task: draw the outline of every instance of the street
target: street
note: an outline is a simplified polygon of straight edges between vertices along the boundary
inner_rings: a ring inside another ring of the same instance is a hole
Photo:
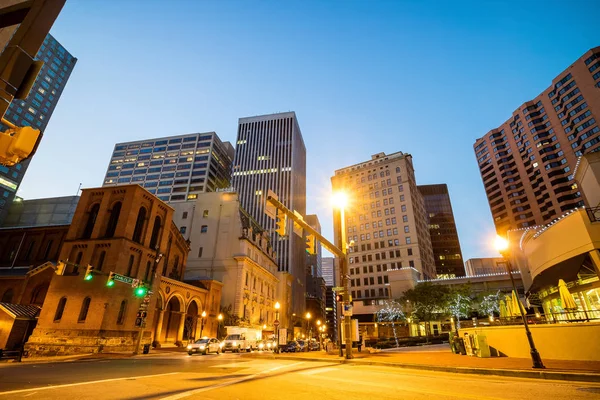
[[[496,377],[442,373],[386,367],[335,364],[326,362],[248,359],[236,354],[227,354],[190,357],[183,353],[169,353],[121,359],[104,359],[36,364],[0,364],[0,398],[55,399],[194,399],[313,399],[317,396],[329,399],[432,399],[586,399],[599,398],[600,384]]]

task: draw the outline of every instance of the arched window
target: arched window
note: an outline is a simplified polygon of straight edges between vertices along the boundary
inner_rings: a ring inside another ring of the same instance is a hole
[[[128,269],[126,275],[127,276],[131,277],[132,270],[134,262],[134,256],[132,255],[130,255],[128,266]]]
[[[88,218],[82,237],[84,239],[88,239],[91,237],[95,224],[98,214],[100,206],[101,205],[97,203],[92,206],[92,207],[88,214]]]
[[[99,256],[97,264],[95,267],[96,270],[101,271],[103,266],[104,260],[105,262],[106,252],[104,251],[102,251]]]
[[[76,274],[78,273],[78,270],[82,260],[83,252],[79,252],[76,257],[75,264],[77,265],[73,266],[73,273]]]
[[[177,255],[176,254],[175,259],[173,267],[173,271],[176,272],[178,271],[179,263],[179,256]]]
[[[2,297],[1,302],[6,303],[11,303],[13,299],[14,293],[13,289],[9,288],[9,289],[5,291]]]
[[[115,233],[122,205],[122,202],[118,202],[113,205],[110,215],[105,235],[105,237],[113,237]]]
[[[82,305],[78,319],[78,322],[83,322],[86,320],[89,308],[91,302],[91,298],[90,297],[86,297],[83,301]]]
[[[44,252],[44,256],[43,258],[44,260],[48,260],[48,258],[49,258],[53,243],[53,240],[48,240],[47,245],[46,243],[46,248]]]
[[[32,293],[30,304],[42,306],[48,289],[48,284],[41,284],[36,287]]]
[[[123,324],[125,319],[125,314],[127,306],[127,301],[125,300],[124,299],[121,303],[117,320],[117,324]]]
[[[154,223],[149,247],[152,249],[156,249],[158,242],[160,234],[161,222],[161,218],[158,216],[155,217]]]
[[[134,231],[132,239],[133,241],[141,244],[142,242],[142,235],[144,224],[146,217],[146,209],[145,207],[141,207],[138,213],[138,214]]]
[[[31,260],[33,254],[33,250],[36,242],[35,241],[31,241],[29,244],[24,260],[28,261]]]
[[[144,281],[148,281],[149,276],[151,269],[152,262],[150,261],[148,261],[146,267],[144,278]]]
[[[67,299],[66,297],[63,297],[59,300],[58,305],[55,314],[54,318],[54,322],[58,322],[61,320],[66,305]]]
[[[401,171],[400,167],[396,167],[396,173],[400,173]]]

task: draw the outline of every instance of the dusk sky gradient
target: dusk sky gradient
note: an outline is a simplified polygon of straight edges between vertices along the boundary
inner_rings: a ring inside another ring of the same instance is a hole
[[[418,184],[448,183],[464,258],[494,256],[490,242],[494,234],[493,222],[472,148],[474,141],[509,118],[514,110],[549,86],[552,80],[591,47],[600,45],[600,1],[451,2],[443,1],[198,1],[68,0],[51,32],[78,60],[18,194],[26,199],[74,195],[80,182],[84,188],[101,186],[115,142],[215,130],[222,140],[235,143],[238,118],[287,111],[296,112],[307,149],[307,212],[319,215],[325,236],[332,238],[332,215],[328,198],[331,191],[330,179],[336,169],[367,160],[375,153],[401,151],[412,154]]]

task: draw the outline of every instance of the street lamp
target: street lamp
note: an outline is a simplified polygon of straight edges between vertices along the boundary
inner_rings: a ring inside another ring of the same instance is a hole
[[[311,338],[310,323],[311,316],[310,312],[307,312],[305,316],[305,317],[307,320],[307,337],[306,350],[307,352],[310,351],[309,344]]]
[[[530,353],[533,363],[533,368],[538,368],[542,369],[546,367],[543,365],[541,357],[535,346],[531,333],[529,329],[526,316],[522,306],[519,304],[519,310],[522,317],[526,333],[530,348]],[[503,257],[506,263],[506,268],[511,281],[515,296],[517,295],[517,289],[512,274],[508,255],[509,253],[509,244],[506,239],[498,235],[495,240],[495,246],[497,250]]]
[[[220,313],[217,318],[218,320],[218,324],[217,339],[220,334],[220,326],[221,322],[223,319],[223,315]]]
[[[201,328],[200,337],[202,337],[202,336],[204,325],[205,319],[207,314],[204,310],[201,315]]]
[[[321,326],[321,320],[317,320],[317,325],[319,333],[319,349],[322,349],[322,334],[323,330],[321,329],[325,326]]]
[[[281,307],[279,302],[276,302],[274,306],[275,310],[275,321],[274,323],[276,331],[276,345],[275,343],[276,348],[276,352],[279,353],[279,329],[278,327],[280,323],[279,318],[279,311],[280,307]]]
[[[340,211],[341,249],[343,253],[343,257],[340,257],[340,270],[344,291],[343,303],[342,307],[344,318],[344,332],[346,348],[346,359],[352,359],[351,316],[350,282],[347,264],[347,253],[349,244],[348,244],[346,236],[345,215],[345,209],[348,205],[348,196],[343,192],[336,192],[332,198],[332,205]],[[340,350],[340,356],[342,355],[341,344],[341,338],[339,338]]]

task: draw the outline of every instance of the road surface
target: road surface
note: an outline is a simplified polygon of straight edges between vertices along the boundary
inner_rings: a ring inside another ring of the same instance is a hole
[[[467,399],[480,400],[503,399],[600,399],[600,384],[481,376],[432,372],[397,368],[272,359],[267,360],[243,358],[236,354],[209,355],[205,356],[170,353],[121,359],[106,359],[38,364],[0,364],[0,399],[126,399],[130,400],[145,399],[241,399],[245,400],[286,399],[328,400],[373,399]]]

